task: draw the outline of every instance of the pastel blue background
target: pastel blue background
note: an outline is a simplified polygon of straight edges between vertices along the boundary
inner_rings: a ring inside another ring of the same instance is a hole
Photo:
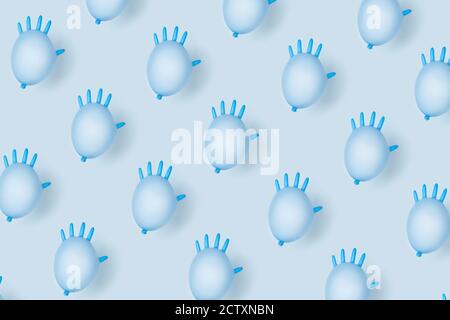
[[[373,296],[379,299],[439,299],[442,292],[450,292],[450,243],[436,253],[417,259],[406,238],[406,218],[413,203],[412,190],[425,182],[450,186],[448,139],[450,132],[450,114],[426,123],[414,102],[414,83],[421,66],[419,53],[450,44],[448,15],[450,2],[445,0],[400,0],[402,8],[411,8],[415,12],[406,19],[398,37],[391,44],[368,51],[357,30],[358,0],[280,0],[273,6],[263,26],[252,34],[234,39],[223,21],[221,0],[131,0],[128,9],[116,20],[96,26],[82,0],[16,0],[8,2],[0,12],[0,81],[1,89],[0,126],[0,151],[9,155],[13,147],[40,153],[36,168],[41,179],[53,181],[38,209],[30,216],[10,224],[0,220],[0,274],[5,277],[0,292],[6,299],[64,298],[53,276],[53,257],[60,243],[59,229],[75,221],[77,229],[82,221],[96,228],[93,242],[99,255],[109,255],[110,260],[101,267],[97,279],[87,290],[72,297],[76,299],[101,298],[150,299],[191,298],[188,282],[188,270],[195,253],[194,241],[207,232],[213,235],[218,231],[231,239],[229,254],[233,264],[244,266],[227,298],[322,299],[331,264],[330,256],[343,247],[349,250],[354,246],[367,253],[366,266],[376,264],[382,269],[382,289]],[[217,176],[209,165],[175,166],[171,179],[177,193],[186,193],[188,197],[178,208],[176,219],[166,228],[143,238],[131,216],[131,196],[138,181],[137,168],[149,161],[170,161],[172,131],[176,128],[192,129],[194,119],[210,123],[210,107],[223,98],[248,104],[245,120],[249,127],[281,129],[280,172],[277,176],[261,176],[257,167],[238,169]],[[267,224],[267,211],[275,189],[272,181],[286,171],[292,174],[298,170],[312,178],[308,192],[313,202],[325,205],[306,238],[280,249],[270,233]],[[204,61],[194,72],[191,83],[180,95],[158,102],[147,83],[146,63],[153,46],[152,36],[166,25],[172,29],[175,24],[190,31],[186,46],[193,58]],[[323,100],[312,108],[293,114],[283,99],[280,84],[282,71],[289,58],[287,47],[299,39],[313,38],[325,44],[321,58],[327,70],[339,74],[330,82]],[[113,149],[101,158],[82,164],[71,143],[70,128],[77,109],[76,95],[101,86],[113,95],[111,110],[115,118],[128,124],[119,134]],[[357,188],[346,172],[343,161],[344,144],[350,133],[350,117],[374,110],[385,115],[386,121],[383,131],[389,143],[400,145],[382,176]],[[49,80],[24,92],[11,74],[10,52],[17,35],[16,23],[31,15],[34,24],[39,13],[53,20],[50,36],[56,48],[66,48]],[[71,3],[82,7],[81,30],[66,29],[66,9]]]

